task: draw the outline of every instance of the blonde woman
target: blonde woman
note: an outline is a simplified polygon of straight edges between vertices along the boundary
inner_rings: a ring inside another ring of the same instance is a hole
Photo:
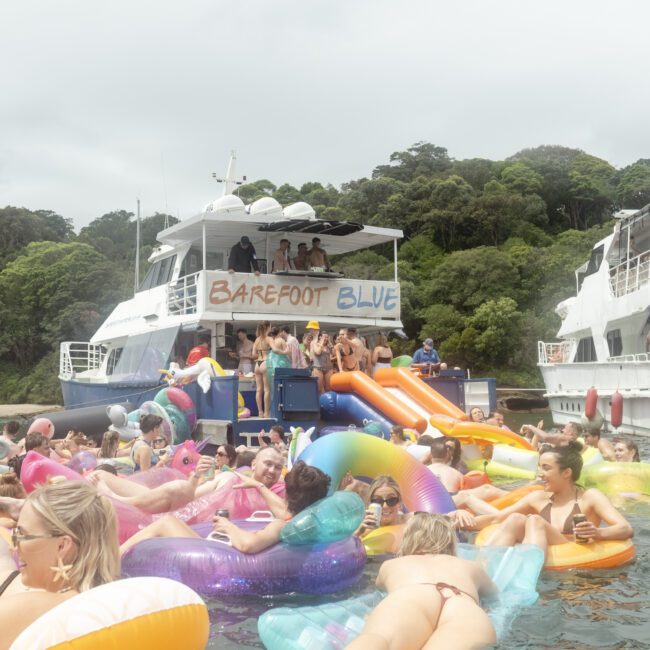
[[[393,357],[393,353],[388,344],[387,338],[382,334],[378,334],[377,341],[372,353],[372,374],[374,374],[378,368],[390,368]]]
[[[376,582],[378,587],[388,592],[388,596],[378,605],[368,617],[362,634],[348,646],[348,650],[372,650],[453,648],[457,650],[482,647],[496,641],[495,629],[487,615],[479,605],[479,597],[493,594],[497,590],[485,571],[477,562],[456,558],[456,535],[452,521],[444,516],[419,513],[411,518],[404,533],[399,557],[386,562],[381,566]]]
[[[9,548],[0,540],[0,585],[4,586],[4,594],[0,594],[0,650],[7,649],[22,631],[44,613],[79,593],[117,579],[120,573],[119,552],[116,521],[112,506],[108,500],[100,496],[93,487],[83,482],[66,482],[39,488],[30,494],[22,506],[16,526],[12,531],[12,541],[20,562],[18,572],[10,569]],[[11,589],[19,573],[28,592],[12,593]]]
[[[259,417],[267,417],[268,413],[270,393],[270,384],[266,364],[267,356],[271,346],[268,334],[270,327],[270,321],[263,321],[258,324],[252,353],[255,360],[255,366],[254,370],[256,385],[256,401]]]

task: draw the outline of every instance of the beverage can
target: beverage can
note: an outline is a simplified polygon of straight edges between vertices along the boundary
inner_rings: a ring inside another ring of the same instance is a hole
[[[228,519],[229,517],[229,510],[227,509],[217,509],[215,513],[215,516],[223,517]]]
[[[587,516],[581,513],[576,513],[578,514],[573,515],[573,522],[574,528],[578,524],[587,521]],[[584,544],[589,542],[589,538],[585,537],[575,534],[575,542]]]
[[[382,515],[382,505],[377,503],[370,503],[368,508],[374,516],[377,522],[376,527],[379,527]]]

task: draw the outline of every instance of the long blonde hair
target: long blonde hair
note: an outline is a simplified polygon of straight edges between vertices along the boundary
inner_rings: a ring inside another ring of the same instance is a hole
[[[382,487],[388,487],[394,491],[401,501],[402,499],[400,486],[395,479],[388,475],[378,475],[370,485],[368,493],[368,500],[369,502],[376,490]]]
[[[40,487],[29,495],[27,501],[38,515],[42,518],[47,529],[50,533],[70,536],[77,548],[77,554],[72,563],[69,586],[81,592],[91,588],[118,579],[120,572],[119,549],[116,518],[110,501],[99,495],[95,488],[83,482],[68,481],[64,483]]]
[[[451,520],[443,515],[423,513],[417,513],[411,517],[405,529],[399,553],[402,556],[410,555],[439,554],[456,555],[456,534]]]

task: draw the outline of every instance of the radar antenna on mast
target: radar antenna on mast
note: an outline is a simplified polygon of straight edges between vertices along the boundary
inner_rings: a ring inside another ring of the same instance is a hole
[[[236,161],[236,152],[232,150],[228,166],[227,173],[225,178],[219,178],[216,173],[212,172],[212,177],[219,183],[225,183],[223,196],[233,194],[235,189],[246,182],[247,177],[243,176],[241,180],[237,180],[235,177]]]

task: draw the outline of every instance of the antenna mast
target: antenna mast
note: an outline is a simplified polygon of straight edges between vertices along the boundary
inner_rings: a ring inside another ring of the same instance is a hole
[[[223,194],[223,196],[233,194],[238,187],[246,182],[247,177],[243,176],[241,180],[237,180],[235,176],[236,172],[236,154],[235,150],[232,150],[227,170],[226,178],[219,178],[216,173],[212,172],[212,177],[219,183],[225,183]]]
[[[139,263],[140,241],[140,200],[138,197],[137,202],[136,225],[136,252],[135,267],[134,290],[134,296],[137,292],[140,284],[139,277]]]

